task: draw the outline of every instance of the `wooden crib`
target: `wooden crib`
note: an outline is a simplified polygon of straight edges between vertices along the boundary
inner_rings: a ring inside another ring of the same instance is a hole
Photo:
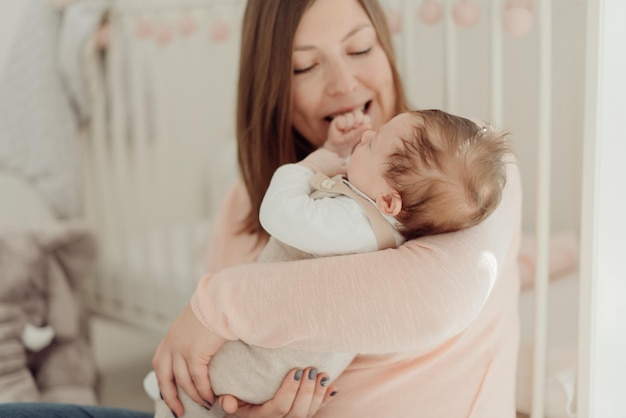
[[[519,411],[534,418],[589,417],[626,417],[613,412],[619,396],[603,385],[619,381],[611,371],[611,359],[622,361],[626,342],[615,340],[616,328],[604,329],[599,321],[625,314],[624,309],[603,300],[626,290],[615,278],[615,271],[625,269],[613,241],[624,228],[611,228],[604,212],[615,206],[626,210],[623,200],[618,201],[598,182],[616,176],[617,154],[626,157],[623,144],[600,142],[617,131],[617,116],[599,110],[624,105],[624,98],[609,94],[620,73],[608,70],[610,65],[626,66],[616,57],[626,35],[617,16],[626,17],[624,2],[568,0],[385,0],[384,5],[392,29],[399,65],[412,105],[422,108],[439,108],[490,122],[511,133],[520,161],[524,187],[524,230],[536,238],[536,283],[523,311],[529,343],[527,380],[518,379]],[[86,212],[101,238],[101,264],[90,290],[95,311],[160,332],[188,301],[203,270],[203,255],[217,203],[236,176],[234,129],[236,73],[243,0],[122,0],[113,2],[109,18],[110,41],[104,54],[95,47],[88,51],[89,85],[94,102],[93,119],[83,144]],[[567,278],[567,292],[549,283],[550,236],[565,229],[582,238],[581,270]],[[555,400],[552,373],[554,350],[574,356],[567,369],[557,370],[562,398]],[[549,289],[566,298],[565,304],[571,311],[558,322],[549,320]],[[566,345],[554,346],[547,335],[565,323],[574,329]],[[513,12],[524,14],[525,24],[512,24]],[[621,41],[606,42],[608,36],[621,31]]]

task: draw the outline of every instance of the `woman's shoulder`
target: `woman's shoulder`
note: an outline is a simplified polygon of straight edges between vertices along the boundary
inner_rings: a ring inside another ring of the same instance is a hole
[[[240,229],[251,208],[251,202],[244,182],[242,178],[238,178],[229,186],[222,199],[219,205],[217,212],[213,218],[214,223],[217,230],[222,232]]]
[[[241,209],[249,210],[250,206],[250,198],[243,178],[240,176],[236,179],[235,179],[229,187],[222,200],[222,211],[226,208],[229,210],[235,210],[237,213]]]

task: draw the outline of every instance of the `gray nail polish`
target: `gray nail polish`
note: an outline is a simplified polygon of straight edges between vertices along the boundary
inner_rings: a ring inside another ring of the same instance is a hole
[[[311,368],[308,374],[309,381],[310,380],[314,380],[317,376],[318,372],[316,368]]]
[[[294,375],[294,380],[299,381],[300,381],[303,373],[303,370],[297,370]]]
[[[320,381],[320,386],[324,387],[326,386],[328,382],[328,378],[327,377],[323,377]]]

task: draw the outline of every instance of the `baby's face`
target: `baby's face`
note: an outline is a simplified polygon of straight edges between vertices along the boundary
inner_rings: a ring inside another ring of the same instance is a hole
[[[409,136],[416,122],[415,116],[408,113],[402,113],[381,127],[378,131],[368,130],[362,135],[361,140],[355,148],[349,161],[347,169],[347,177],[350,182],[369,197],[375,200],[379,196],[389,193],[393,190],[384,177],[385,167],[389,155],[403,146],[401,138]]]

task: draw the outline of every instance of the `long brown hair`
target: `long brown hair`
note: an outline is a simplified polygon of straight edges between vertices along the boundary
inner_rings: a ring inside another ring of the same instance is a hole
[[[244,14],[240,58],[236,123],[237,127],[238,155],[239,166],[251,201],[251,209],[242,226],[242,232],[263,233],[258,216],[261,202],[274,172],[280,165],[297,162],[316,148],[292,127],[291,102],[292,53],[295,32],[303,15],[315,0],[248,0]],[[406,100],[399,74],[396,67],[392,41],[384,13],[377,0],[357,0],[368,15],[378,35],[379,41],[389,61],[393,75],[396,101],[396,113],[407,109]]]

